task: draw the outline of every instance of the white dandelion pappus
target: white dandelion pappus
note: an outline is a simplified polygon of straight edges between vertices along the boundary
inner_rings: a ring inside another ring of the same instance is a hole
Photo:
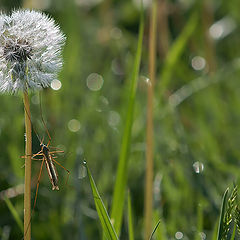
[[[32,10],[19,10],[11,12],[13,13],[9,16],[0,13],[0,92],[4,92],[15,93],[19,91],[25,91],[26,89],[37,90],[50,86],[51,82],[56,79],[59,72],[62,66],[62,55],[61,57],[62,48],[65,42],[65,38],[58,25],[55,24],[54,20],[47,16],[46,14]]]

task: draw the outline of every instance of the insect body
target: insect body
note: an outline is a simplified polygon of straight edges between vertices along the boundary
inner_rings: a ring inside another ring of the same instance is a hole
[[[40,143],[41,150],[37,153],[32,156],[33,161],[34,160],[38,160],[42,161],[42,162],[38,179],[37,187],[36,192],[35,201],[36,203],[36,199],[39,185],[43,164],[44,163],[45,163],[49,178],[52,185],[52,190],[59,190],[58,181],[58,176],[56,168],[54,164],[54,163],[59,165],[61,167],[66,171],[67,171],[69,177],[69,171],[65,168],[58,162],[54,159],[57,158],[53,155],[56,153],[62,153],[65,151],[57,150],[51,150],[52,147],[49,146],[50,142],[50,139],[47,145],[43,144],[43,142]],[[36,157],[40,157],[41,158],[36,158]]]
[[[59,190],[58,183],[58,175],[55,166],[53,162],[53,156],[51,154],[49,149],[46,145],[42,144],[40,145],[42,149],[42,153],[47,170],[49,177],[50,180],[52,185],[52,190]]]

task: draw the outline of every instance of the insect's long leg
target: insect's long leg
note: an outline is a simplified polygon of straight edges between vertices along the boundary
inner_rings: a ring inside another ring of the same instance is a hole
[[[32,217],[36,204],[37,197],[38,191],[40,180],[41,175],[44,161],[44,157],[42,160],[42,161],[38,177],[37,182],[37,184],[35,196],[33,209],[31,213],[31,215],[26,231],[24,234],[24,239],[28,231],[31,221]]]
[[[49,146],[49,149],[55,149],[60,150],[62,149],[57,147],[51,146]]]
[[[67,171],[68,174],[70,174],[70,171],[68,170],[64,167],[57,161],[53,159],[53,161],[61,167],[66,171]]]
[[[21,158],[25,158],[29,156],[32,156],[32,158],[36,156],[43,156],[43,154],[41,154],[42,150],[37,153],[32,155],[27,155],[21,156]]]
[[[69,170],[68,170],[58,162],[54,159],[52,159],[52,160],[66,171],[68,175],[67,177],[66,184],[67,184],[69,178],[70,172]]]
[[[33,211],[32,212],[34,211],[36,204],[37,196],[38,194],[38,190],[40,182],[41,175],[44,161],[45,161],[43,157],[42,161],[39,173],[37,181],[37,183],[35,195],[34,203],[33,207]]]
[[[64,153],[64,151],[58,150],[60,151],[55,151],[49,152],[50,154],[59,153]]]
[[[41,149],[38,153],[32,155],[32,158],[36,156],[41,156],[39,155],[43,156],[42,151]]]

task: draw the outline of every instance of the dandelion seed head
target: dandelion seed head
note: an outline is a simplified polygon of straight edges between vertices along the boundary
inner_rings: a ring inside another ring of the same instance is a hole
[[[52,80],[56,79],[58,74],[62,67],[62,59],[61,54],[62,48],[65,42],[65,37],[52,18],[48,17],[46,14],[32,10],[16,10],[9,16],[0,13],[0,92],[6,92],[15,93],[19,91],[25,91],[27,88],[31,90],[38,90],[50,86]]]

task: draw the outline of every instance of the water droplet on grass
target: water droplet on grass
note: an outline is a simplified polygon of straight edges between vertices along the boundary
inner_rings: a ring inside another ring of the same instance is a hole
[[[57,91],[58,90],[62,87],[62,83],[58,80],[56,79],[51,82],[51,87],[52,89]]]
[[[115,111],[110,111],[109,114],[108,119],[108,123],[111,127],[115,127],[119,124],[120,120],[120,115]]]
[[[96,73],[91,73],[87,78],[86,83],[88,88],[93,91],[97,91],[101,89],[103,85],[103,83],[104,81],[102,76]]]
[[[182,239],[183,237],[183,233],[181,232],[176,232],[175,234],[175,238],[178,239]]]
[[[81,179],[85,178],[87,174],[87,170],[85,164],[87,163],[82,162],[84,163],[80,165],[78,171],[78,178]]]
[[[206,61],[203,57],[199,56],[195,56],[195,58],[194,56],[191,62],[192,66],[194,70],[199,71],[204,69],[206,65]]]
[[[194,171],[198,174],[202,172],[203,172],[204,168],[204,167],[203,163],[202,163],[198,161],[194,163],[193,166]]]
[[[71,132],[76,132],[80,130],[81,126],[79,121],[75,119],[71,119],[68,123],[68,127]]]

